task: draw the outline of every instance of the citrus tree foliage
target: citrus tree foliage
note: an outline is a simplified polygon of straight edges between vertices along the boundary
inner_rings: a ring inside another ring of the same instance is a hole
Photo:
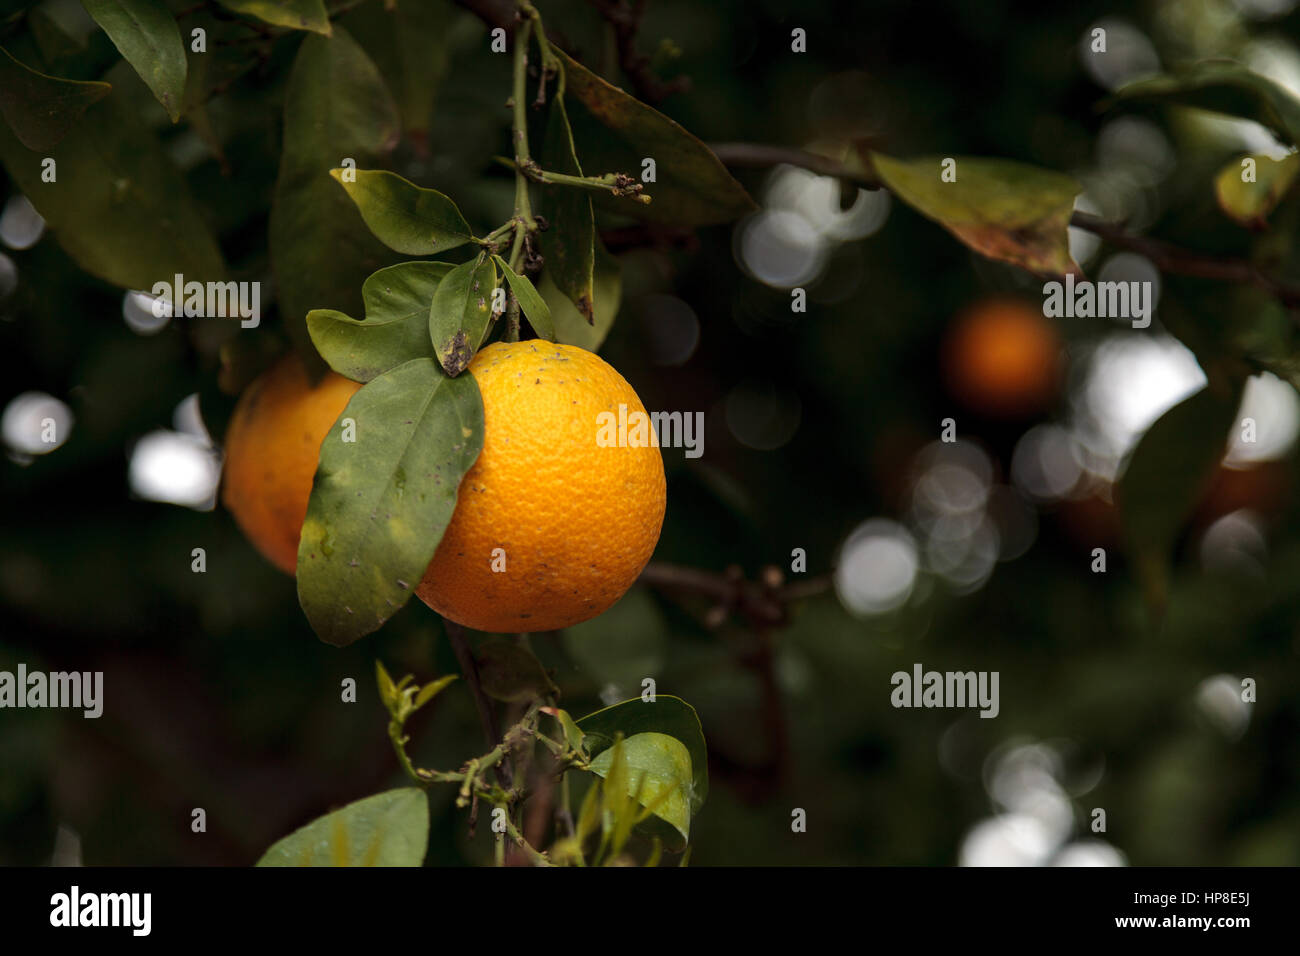
[[[0,55],[0,161],[80,269],[119,288],[147,290],[177,274],[212,282],[274,275],[278,332],[309,361],[362,383],[323,447],[298,556],[297,597],[316,634],[331,644],[345,645],[379,629],[408,602],[454,511],[458,486],[483,444],[482,402],[467,366],[487,342],[536,337],[596,350],[618,315],[621,296],[620,262],[601,242],[602,227],[630,222],[693,229],[730,223],[756,209],[746,190],[698,136],[565,51],[534,4],[521,0],[509,29],[493,28],[439,0],[372,1],[334,15],[324,0],[230,0],[198,5],[149,0],[83,0],[98,30],[86,43],[45,13],[14,3]],[[485,645],[477,662],[487,696],[524,708],[524,715],[485,754],[450,772],[417,767],[407,752],[406,722],[449,684],[376,674],[394,748],[415,785],[351,803],[275,843],[260,861],[267,865],[419,865],[428,832],[427,786],[446,783],[514,850],[536,864],[624,863],[634,832],[649,837],[648,863],[685,846],[708,789],[705,743],[694,709],[675,697],[633,699],[577,719],[559,707],[552,679],[522,644]],[[1080,273],[1066,242],[1080,186],[1070,175],[997,158],[950,156],[939,141],[922,155],[897,156],[854,141],[809,158],[851,184],[884,190],[977,254],[1048,279]],[[1152,610],[1163,608],[1174,546],[1198,492],[1218,462],[1247,375],[1264,368],[1297,382],[1293,329],[1264,335],[1235,321],[1211,327],[1193,320],[1169,324],[1199,358],[1210,384],[1157,420],[1131,456],[1119,485],[1127,548]],[[1300,141],[1300,103],[1285,89],[1236,63],[1207,61],[1120,88],[1105,109],[1176,103],[1258,121],[1293,149]],[[432,172],[413,180],[393,171],[397,156],[435,154],[428,132],[438,89],[481,87],[488,75],[500,82],[502,148],[493,166],[447,184]],[[1253,156],[1259,174],[1242,179],[1236,158],[1204,185],[1235,224],[1257,230],[1275,218],[1294,223],[1296,163]],[[542,762],[555,779],[583,770],[590,785],[577,813],[547,851],[530,845],[518,828],[527,768]],[[177,163],[176,127],[198,139],[238,184],[227,196],[195,196]],[[264,261],[222,241],[223,201],[268,203]],[[220,383],[235,392],[266,362],[265,349],[222,329]],[[280,143],[274,181],[241,181],[239,144],[268,135]],[[464,41],[499,69],[464,79],[448,73],[448,44]],[[1257,281],[1277,297],[1257,303],[1266,318],[1296,304],[1294,290]],[[368,436],[365,460],[343,453],[335,436],[349,426]],[[1266,236],[1255,243],[1241,275],[1274,262]],[[512,202],[486,201],[480,178]],[[403,494],[409,481],[424,482],[429,494]]]

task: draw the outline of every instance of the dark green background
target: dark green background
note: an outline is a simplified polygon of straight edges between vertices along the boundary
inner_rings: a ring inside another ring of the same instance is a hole
[[[696,705],[710,746],[711,797],[694,824],[692,864],[954,864],[965,832],[994,811],[978,770],[989,753],[1014,738],[1072,740],[1071,775],[1104,765],[1100,784],[1074,801],[1078,837],[1093,806],[1108,810],[1108,840],[1136,864],[1300,863],[1299,522],[1292,504],[1272,526],[1264,579],[1207,575],[1183,542],[1165,627],[1153,633],[1129,569],[1117,553],[1106,576],[1087,572],[1087,554],[1045,510],[1036,544],[971,596],[949,596],[941,586],[909,616],[872,623],[849,616],[831,592],[796,606],[791,627],[776,634],[776,702],[747,658],[752,638],[738,621],[712,632],[699,623],[702,606],[643,596],[626,616],[588,624],[580,662],[552,635],[533,637],[575,716],[597,708],[603,669],[619,669],[617,637],[662,629],[657,686]],[[128,443],[169,422],[178,401],[199,390],[215,434],[231,403],[216,390],[211,336],[199,319],[141,338],[121,322],[121,291],[84,276],[48,235],[31,250],[11,253],[21,284],[0,306],[1,401],[33,389],[67,400],[77,418],[68,444],[28,465],[0,463],[0,666],[105,671],[106,715],[95,722],[52,711],[0,711],[0,864],[48,862],[60,823],[80,834],[84,861],[96,864],[250,864],[277,838],[329,809],[401,782],[372,680],[374,658],[423,680],[456,668],[437,618],[421,604],[409,605],[381,631],[342,651],[317,642],[298,607],[292,582],[257,556],[222,508],[208,514],[132,498],[126,483]],[[791,548],[807,549],[810,576],[829,572],[842,539],[868,517],[902,517],[894,487],[910,463],[898,450],[936,438],[941,417],[959,415],[964,436],[982,441],[1005,475],[1015,441],[1034,421],[989,422],[957,405],[938,371],[940,339],[956,311],[985,292],[1032,289],[1014,270],[979,262],[945,232],[896,204],[883,230],[838,250],[831,275],[855,291],[792,315],[787,291],[763,287],[739,270],[727,226],[700,231],[697,244],[625,255],[625,305],[603,352],[652,407],[709,413],[704,458],[668,451],[669,509],[656,559],[706,568],[788,566]],[[1163,59],[1232,52],[1249,32],[1298,38],[1298,15],[1253,25],[1232,18],[1230,3],[1184,3],[1181,34],[1151,4],[711,2],[652,1],[640,42],[647,52],[670,36],[684,54],[663,71],[688,73],[694,87],[661,107],[708,143],[741,140],[798,146],[857,124],[894,154],[997,155],[1069,172],[1093,163],[1104,92],[1080,67],[1078,39],[1098,17],[1121,14],[1152,34]],[[467,14],[454,33],[453,66],[437,98],[427,162],[399,145],[392,168],[452,196],[478,230],[507,217],[513,184],[489,159],[506,150],[508,58],[488,55],[483,28]],[[213,111],[234,172],[205,157],[186,172],[230,264],[247,278],[267,274],[267,215],[279,157],[282,92],[298,38],[286,35],[263,70],[240,81]],[[1003,695],[998,719],[891,708],[889,675],[920,660],[927,668],[999,670]],[[1183,155],[1158,197],[1166,234],[1202,249],[1242,249],[1246,235],[1214,211],[1207,177],[1231,155]],[[799,396],[800,426],[793,439],[775,451],[747,450],[728,432],[719,405],[737,383],[777,384]],[[448,769],[480,751],[481,739],[468,691],[456,684],[412,723],[416,762]],[[1196,713],[1196,686],[1219,672],[1256,677],[1260,690],[1246,735],[1233,744]],[[648,296],[667,292],[689,303],[701,321],[700,345],[684,368],[655,366]],[[471,845],[450,788],[433,788],[430,864],[489,861],[484,833]],[[594,65],[601,59],[599,23],[586,3],[540,1],[548,26]],[[810,93],[830,74],[863,71],[859,97],[830,119],[809,108]],[[1230,300],[1222,289],[1194,282],[1165,290],[1186,309],[1212,311]],[[960,716],[961,757],[953,774],[938,762],[939,738]],[[1062,323],[1073,356],[1100,334],[1096,322]],[[102,35],[82,65],[94,77],[115,60]],[[372,0],[343,18],[360,38],[382,5]],[[116,93],[154,116],[119,64]],[[809,53],[789,53],[789,30],[808,30]],[[773,706],[789,734],[784,753],[770,733]],[[339,702],[341,679],[360,684],[359,703]],[[191,548],[207,549],[207,574],[190,573]],[[808,811],[807,833],[790,832],[792,808]],[[193,807],[207,810],[207,833],[190,832]],[[763,172],[741,171],[740,178],[761,198]],[[158,121],[155,133],[170,142],[185,131]],[[276,315],[248,338],[281,334]],[[9,18],[4,42],[25,29]]]

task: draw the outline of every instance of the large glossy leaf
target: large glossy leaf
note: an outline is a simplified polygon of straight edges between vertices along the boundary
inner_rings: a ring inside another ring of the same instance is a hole
[[[331,178],[328,171],[350,157],[360,165],[373,165],[397,143],[398,127],[397,110],[374,64],[344,30],[337,27],[330,38],[311,33],[301,44],[289,78],[284,112],[284,146],[271,209],[269,240],[281,311],[289,333],[302,348],[309,349],[305,318],[311,309],[335,309],[349,315],[361,312],[360,289],[365,278],[397,257],[370,234],[352,202]]]
[[[1116,92],[1115,99],[1122,101],[1155,100],[1196,107],[1231,116],[1254,120],[1269,128],[1284,141],[1294,145],[1300,145],[1300,100],[1282,86],[1234,61],[1222,59],[1200,61],[1181,71],[1138,80],[1124,86]]]
[[[1164,609],[1168,586],[1169,564],[1176,539],[1199,496],[1225,452],[1229,430],[1239,405],[1240,391],[1228,394],[1206,387],[1168,410],[1146,431],[1133,452],[1118,483],[1117,494],[1126,546],[1133,560],[1149,606],[1157,615]]]
[[[417,186],[393,173],[380,170],[353,170],[354,176],[347,176],[344,169],[333,169],[330,174],[341,184],[360,212],[367,226],[376,237],[394,250],[413,255],[433,255],[463,244],[471,239],[471,230],[453,201],[438,191]]]
[[[505,278],[523,313],[538,336],[549,341],[555,341],[555,333],[549,308],[529,279],[512,271],[507,262],[499,256],[493,256],[493,260]]]
[[[324,440],[299,548],[297,584],[300,603],[318,636],[335,645],[345,645],[377,629],[408,600],[425,573],[454,510],[458,486],[481,449],[483,432],[482,403],[472,375],[452,380],[430,358],[408,361],[370,381],[356,394]],[[343,441],[346,419],[354,421],[356,441]]]
[[[549,306],[557,341],[597,351],[610,331],[621,304],[621,263],[597,239],[595,257],[594,282],[594,322],[590,323],[577,309],[567,295],[560,291],[550,276],[549,266],[544,270],[538,286],[539,293]]]
[[[982,256],[1014,264],[1040,275],[1059,275],[1080,271],[1068,252],[1067,227],[1080,186],[1072,177],[1011,161],[961,157],[955,159],[956,181],[946,183],[942,177],[944,157],[899,160],[874,152],[871,160],[883,183],[902,201],[938,223]]]
[[[109,83],[75,81],[49,76],[27,67],[0,46],[0,112],[21,143],[30,150],[45,150],[57,144],[79,120],[87,108],[107,95],[112,87]]]
[[[177,272],[202,282],[224,279],[225,266],[210,228],[191,199],[186,182],[152,134],[115,93],[85,110],[83,117],[56,145],[36,153],[26,148],[6,125],[0,125],[0,158],[10,176],[47,222],[60,244],[84,270],[119,287],[148,290],[158,281],[170,281]],[[57,183],[41,182],[42,162],[47,158],[56,161]]]
[[[692,812],[687,796],[692,790],[692,759],[687,747],[675,737],[655,732],[643,732],[626,738],[622,745],[628,773],[621,780],[630,796],[634,796],[642,806],[653,806],[655,815],[672,826],[684,841],[688,839]],[[613,748],[603,751],[591,761],[590,769],[594,774],[606,777],[611,769]]]
[[[218,0],[220,5],[233,12],[243,14],[272,25],[308,31],[326,35],[331,33],[330,23],[324,0]]]
[[[457,376],[467,367],[485,337],[492,314],[492,296],[496,283],[496,266],[490,257],[482,256],[455,267],[440,283],[430,306],[428,324],[429,334],[439,363],[449,376]]]
[[[1293,187],[1300,172],[1300,153],[1292,153],[1278,161],[1263,155],[1246,157],[1253,161],[1254,181],[1244,181],[1242,159],[1229,162],[1215,178],[1215,190],[1217,202],[1226,215],[1242,225],[1258,229],[1265,225],[1268,216]]]
[[[659,733],[674,737],[685,745],[691,764],[691,784],[688,795],[692,814],[697,813],[706,799],[708,790],[707,749],[698,716],[694,708],[679,697],[659,694],[652,703],[638,698],[623,702],[585,716],[576,722],[584,734],[584,743],[594,757],[611,747],[620,731],[627,738],[644,733]]]
[[[104,30],[117,48],[148,86],[175,123],[180,117],[187,70],[186,53],[175,18],[161,0],[81,0],[85,9]]]
[[[543,237],[547,274],[589,322],[593,321],[595,249],[597,242],[591,196],[584,190],[559,186],[543,187],[541,206],[552,227]],[[549,111],[542,153],[542,164],[545,169],[569,175],[582,176],[582,168],[577,157],[563,96],[558,90]]]
[[[363,322],[333,310],[314,310],[307,315],[308,330],[314,346],[334,371],[358,382],[366,382],[413,358],[434,356],[428,332],[428,314],[434,293],[440,281],[454,267],[448,263],[421,261],[402,263],[382,269],[367,278],[362,289],[366,314]]]
[[[391,790],[351,803],[310,823],[272,845],[256,864],[260,867],[277,866],[309,866],[313,867],[356,866],[416,867],[422,865],[427,849],[429,818],[427,796],[423,790],[414,787]]]
[[[680,125],[596,75],[555,47],[563,65],[571,110],[568,115],[587,176],[619,172],[641,179],[643,159],[655,159],[657,182],[645,186],[653,201],[647,205],[611,197],[600,199],[601,204],[625,215],[684,226],[697,226],[729,222],[755,209],[752,199],[707,146]]]

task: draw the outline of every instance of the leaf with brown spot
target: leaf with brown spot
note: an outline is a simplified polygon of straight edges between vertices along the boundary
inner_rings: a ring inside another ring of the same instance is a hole
[[[1068,225],[1080,186],[1071,176],[1011,161],[965,157],[955,157],[956,181],[946,182],[941,178],[943,157],[900,160],[878,153],[871,153],[872,164],[886,187],[900,200],[936,222],[982,256],[1016,265],[1042,276],[1059,276],[1068,273],[1082,274],[1068,250]]]
[[[434,294],[429,311],[429,333],[439,362],[448,375],[455,377],[466,368],[486,336],[491,321],[491,301],[496,282],[496,266],[490,258],[481,256],[456,267],[441,280]]]

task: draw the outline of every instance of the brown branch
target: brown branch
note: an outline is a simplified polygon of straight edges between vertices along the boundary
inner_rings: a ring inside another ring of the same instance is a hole
[[[836,159],[796,148],[764,144],[740,143],[718,143],[709,147],[723,164],[730,167],[763,168],[784,164],[795,166],[826,176],[838,178],[868,189],[879,189],[882,183],[867,169],[853,169]]]
[[[734,613],[746,621],[755,639],[752,644],[736,648],[741,662],[754,673],[761,695],[759,722],[764,731],[769,759],[763,776],[778,785],[788,778],[791,760],[787,719],[776,674],[773,630],[789,623],[788,605],[793,601],[824,592],[830,585],[829,577],[817,577],[788,586],[780,569],[774,566],[763,567],[757,581],[747,581],[739,567],[733,565],[722,574],[677,565],[654,563],[645,568],[640,577],[641,582],[663,590],[704,597],[713,603],[704,619],[706,625],[716,630]]]
[[[443,618],[444,627],[463,675],[472,692],[488,748],[494,748],[502,740],[494,708],[482,688],[477,663],[468,644],[463,628],[447,618]]]
[[[1164,272],[1192,277],[1254,285],[1274,296],[1289,308],[1300,304],[1300,285],[1269,275],[1247,260],[1232,258],[1219,258],[1183,249],[1161,240],[1127,232],[1122,225],[1110,223],[1086,213],[1074,212],[1070,225],[1092,232],[1115,247],[1140,253]]]
[[[794,601],[824,592],[830,585],[830,577],[818,577],[790,584],[785,583],[781,571],[774,566],[764,567],[758,581],[747,581],[738,567],[732,566],[722,574],[684,566],[657,562],[649,564],[641,573],[640,582],[656,588],[708,598],[713,604],[711,615],[705,622],[714,627],[720,626],[729,614],[736,613],[756,629],[784,626],[788,621],[788,605]]]
[[[590,0],[613,30],[620,67],[628,78],[638,98],[651,105],[657,105],[674,93],[688,91],[691,86],[689,77],[680,75],[666,82],[653,71],[650,58],[637,50],[636,41],[648,0]]]
[[[490,27],[499,27],[510,30],[516,22],[518,7],[515,0],[453,0],[456,4],[472,13]]]

